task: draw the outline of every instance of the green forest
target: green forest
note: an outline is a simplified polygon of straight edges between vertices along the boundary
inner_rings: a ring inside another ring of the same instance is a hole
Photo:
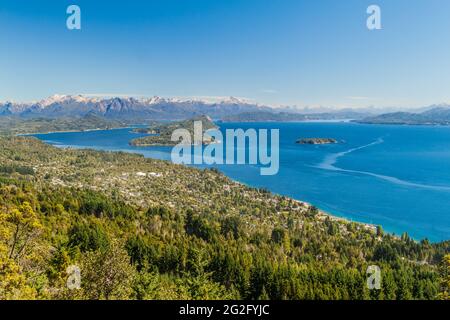
[[[260,189],[254,189],[232,181],[215,170],[199,170],[131,154],[54,148],[31,137],[0,137],[0,299],[227,299],[276,300],[327,299],[334,300],[357,299],[407,300],[414,299],[450,299],[450,242],[431,243],[427,240],[415,241],[406,234],[395,236],[375,227],[335,218],[310,205]],[[368,290],[366,269],[370,264],[381,268],[381,289]],[[80,286],[70,287],[73,267],[80,270]]]

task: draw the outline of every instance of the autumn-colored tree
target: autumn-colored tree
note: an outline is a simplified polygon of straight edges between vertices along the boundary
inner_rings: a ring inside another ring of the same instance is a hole
[[[5,246],[0,246],[0,300],[5,300],[32,299],[36,297],[36,293],[34,289],[29,286],[26,281],[26,277],[20,272],[20,268],[13,260],[9,259],[7,255],[7,251]]]
[[[9,252],[8,257],[18,262],[25,252],[25,250],[36,238],[39,234],[42,226],[37,215],[31,206],[29,202],[25,202],[17,208],[11,209],[6,216],[6,221],[12,225],[12,229],[9,247]]]
[[[8,215],[0,212],[0,300],[5,300],[10,299],[14,300],[19,299],[31,299],[35,298],[36,294],[35,290],[28,285],[26,281],[26,277],[21,273],[21,269],[14,260],[10,259],[9,252],[7,244],[11,234],[9,226],[6,222]]]

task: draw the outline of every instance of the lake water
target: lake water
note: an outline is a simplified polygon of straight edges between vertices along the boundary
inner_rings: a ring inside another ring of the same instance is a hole
[[[371,223],[383,226],[384,230],[398,234],[407,232],[416,239],[428,238],[433,241],[450,240],[450,127],[364,125],[351,123],[220,123],[221,131],[230,128],[280,129],[280,170],[276,176],[261,176],[259,165],[221,165],[217,168],[231,178],[246,184],[257,187],[264,187],[274,192],[312,203],[318,207],[335,215],[356,221]],[[128,129],[100,131],[40,134],[34,136],[50,144],[61,147],[87,148],[140,153],[147,157],[170,160],[170,147],[133,147],[128,144],[129,140],[144,135],[133,133]],[[342,143],[331,145],[299,145],[294,142],[301,137],[326,137],[338,139]]]

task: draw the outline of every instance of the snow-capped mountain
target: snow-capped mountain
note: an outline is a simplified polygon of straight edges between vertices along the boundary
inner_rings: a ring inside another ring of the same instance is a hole
[[[272,108],[257,105],[242,99],[231,97],[218,99],[196,98],[164,98],[156,96],[149,98],[118,97],[110,98],[101,98],[78,95],[54,95],[46,99],[37,102],[21,104],[9,102],[5,103],[0,103],[0,116],[17,116],[29,118],[34,118],[41,117],[50,118],[84,116],[89,113],[100,115],[108,118],[130,120],[136,119],[143,120],[164,120],[183,119],[201,115],[208,115],[214,119],[218,119],[226,115],[233,115],[245,112],[268,111]]]
[[[119,97],[102,98],[79,95],[55,95],[37,102],[20,104],[11,102],[0,103],[0,116],[13,116],[25,118],[58,118],[83,117],[88,114],[104,117],[105,119],[119,120],[137,123],[146,122],[153,120],[182,120],[204,115],[208,116],[215,120],[234,119],[233,121],[255,121],[261,118],[262,113],[264,121],[299,121],[296,119],[323,119],[327,120],[346,119],[361,119],[375,113],[351,109],[325,109],[327,113],[318,108],[314,114],[313,109],[308,110],[291,107],[283,107],[275,108],[261,105],[245,99],[233,97],[164,98],[157,96],[149,98]],[[308,115],[302,118],[297,115]]]
[[[38,103],[40,106],[45,107],[58,103],[62,104],[66,104],[74,102],[77,103],[84,103],[95,102],[96,100],[95,98],[91,98],[85,97],[81,95],[71,96],[73,95],[60,95],[56,94],[44,100],[43,100]]]
[[[0,116],[12,115],[16,114],[20,114],[26,110],[26,109],[30,106],[26,104],[22,104],[11,102],[7,102],[3,103],[0,103]]]

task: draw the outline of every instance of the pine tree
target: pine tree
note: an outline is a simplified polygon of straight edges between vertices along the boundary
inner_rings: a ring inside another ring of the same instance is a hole
[[[450,300],[450,255],[446,255],[443,259],[440,268],[440,292],[438,296],[439,299],[444,300]]]

